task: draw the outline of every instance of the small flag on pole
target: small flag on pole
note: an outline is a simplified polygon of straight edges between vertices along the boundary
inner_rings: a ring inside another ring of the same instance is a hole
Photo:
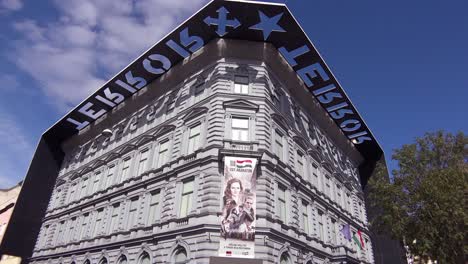
[[[356,236],[356,235],[354,232],[352,239],[353,237],[354,242],[358,245],[361,250],[362,250],[362,248],[361,244],[359,240]]]
[[[362,234],[360,230],[358,230],[358,233],[361,245],[361,248],[364,248],[364,244],[365,246],[364,241],[362,237]]]

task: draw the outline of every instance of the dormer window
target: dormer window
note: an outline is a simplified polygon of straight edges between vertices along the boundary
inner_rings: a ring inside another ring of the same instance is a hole
[[[234,93],[243,94],[248,94],[249,92],[249,84],[248,77],[244,76],[235,76],[234,85]]]
[[[194,88],[194,103],[195,103],[199,102],[202,98],[204,93],[204,84],[202,81],[201,83],[197,83],[195,87]]]

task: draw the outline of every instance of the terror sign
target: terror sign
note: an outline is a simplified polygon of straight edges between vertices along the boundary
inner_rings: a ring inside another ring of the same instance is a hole
[[[58,129],[62,138],[66,138],[91,124],[97,119],[109,111],[157,78],[163,75],[175,65],[191,55],[213,39],[220,38],[237,39],[272,43],[302,81],[309,92],[314,96],[345,135],[365,157],[375,160],[379,158],[382,152],[375,139],[335,78],[309,39],[285,5],[279,4],[242,1],[212,1],[134,61],[61,120],[53,129]]]

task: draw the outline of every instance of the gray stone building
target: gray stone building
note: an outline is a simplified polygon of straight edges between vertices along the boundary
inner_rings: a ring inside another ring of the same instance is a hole
[[[1,253],[22,256],[25,263],[83,264],[126,263],[278,263],[283,264],[374,263],[373,247],[367,220],[363,188],[376,162],[384,153],[307,37],[284,5],[230,1],[213,1],[135,61],[46,132],[39,143],[6,235],[7,239],[0,247]],[[220,244],[226,193],[226,160],[232,157],[257,160],[254,172],[256,179],[254,224],[247,227],[254,232],[254,254],[245,259],[220,257]]]
[[[182,65],[175,66],[172,71],[176,73],[141,90],[112,113],[102,117],[93,129],[85,131],[63,143],[66,155],[57,180],[32,258],[33,263],[209,263],[209,257],[217,255],[220,236],[219,227],[221,210],[223,157],[228,156],[254,157],[259,158],[257,194],[257,225],[255,241],[255,256],[267,263],[373,263],[372,247],[367,230],[367,222],[362,192],[357,170],[362,158],[317,103],[311,102],[296,76],[290,72],[276,49],[268,45],[231,40],[218,40],[207,45],[205,49]],[[344,224],[350,224],[353,232],[362,229],[365,242],[364,250],[344,239],[339,230]],[[101,133],[106,129],[113,133]]]

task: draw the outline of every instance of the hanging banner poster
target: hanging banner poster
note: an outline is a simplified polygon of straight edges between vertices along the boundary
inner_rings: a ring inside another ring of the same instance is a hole
[[[257,159],[251,158],[225,157],[223,196],[223,213],[221,223],[221,234],[219,256],[229,257],[254,258],[255,232],[256,192],[256,169]]]

